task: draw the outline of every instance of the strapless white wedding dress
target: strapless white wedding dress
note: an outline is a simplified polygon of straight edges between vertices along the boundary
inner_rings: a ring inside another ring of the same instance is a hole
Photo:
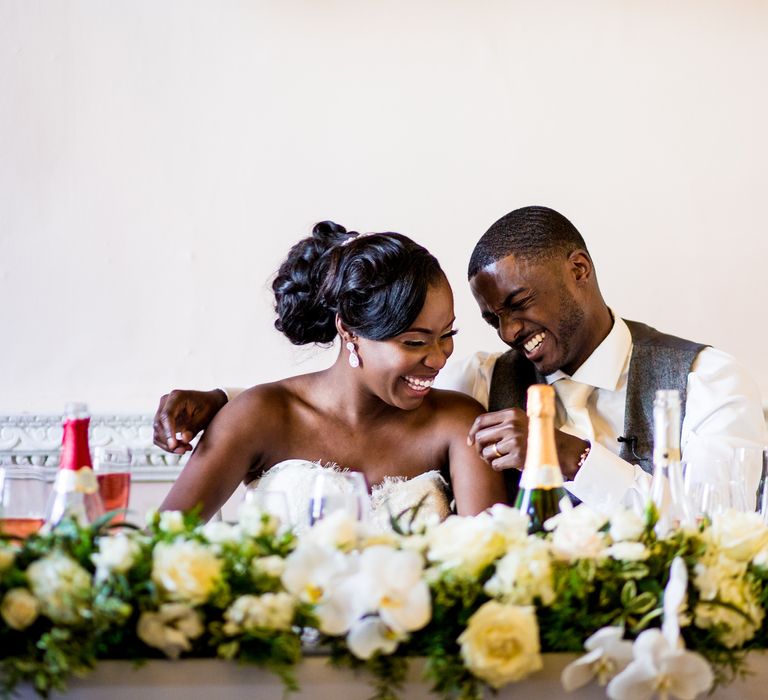
[[[413,478],[399,477],[387,477],[380,483],[372,487],[367,506],[366,520],[378,531],[390,530],[390,514],[397,515],[413,508],[423,500],[414,520],[414,525],[418,527],[431,521],[446,519],[450,512],[447,483],[437,470],[423,473]],[[279,463],[268,470],[259,478],[247,486],[249,490],[285,493],[291,524],[299,530],[309,527],[309,512],[314,479],[318,473],[328,474],[332,480],[346,471],[333,465],[325,465],[301,459],[291,459]],[[337,478],[340,492],[350,488],[342,478]],[[405,516],[410,522],[410,512]]]

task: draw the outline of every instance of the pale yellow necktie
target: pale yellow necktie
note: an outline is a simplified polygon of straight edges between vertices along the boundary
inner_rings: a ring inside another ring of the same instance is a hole
[[[594,431],[588,409],[588,399],[594,390],[593,386],[577,382],[569,378],[561,378],[555,382],[554,386],[567,415],[567,422],[560,428],[565,432],[590,441],[594,440]]]

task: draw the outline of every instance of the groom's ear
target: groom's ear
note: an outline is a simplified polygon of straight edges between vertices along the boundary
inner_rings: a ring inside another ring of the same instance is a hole
[[[339,335],[345,343],[356,339],[356,335],[347,328],[344,324],[340,318],[340,317],[337,313],[335,316],[335,324],[337,331]]]

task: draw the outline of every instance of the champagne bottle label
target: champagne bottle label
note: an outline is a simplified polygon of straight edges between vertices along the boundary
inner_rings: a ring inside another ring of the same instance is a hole
[[[562,474],[559,465],[537,464],[539,465],[527,465],[521,474],[520,485],[520,489],[549,489],[562,487],[563,483]]]

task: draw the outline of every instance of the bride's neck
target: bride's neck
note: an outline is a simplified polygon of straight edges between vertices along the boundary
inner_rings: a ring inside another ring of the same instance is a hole
[[[384,418],[402,411],[387,403],[367,389],[351,369],[342,365],[343,359],[326,370],[317,373],[313,389],[313,402],[318,409],[324,413],[335,417],[352,427],[378,423]]]

